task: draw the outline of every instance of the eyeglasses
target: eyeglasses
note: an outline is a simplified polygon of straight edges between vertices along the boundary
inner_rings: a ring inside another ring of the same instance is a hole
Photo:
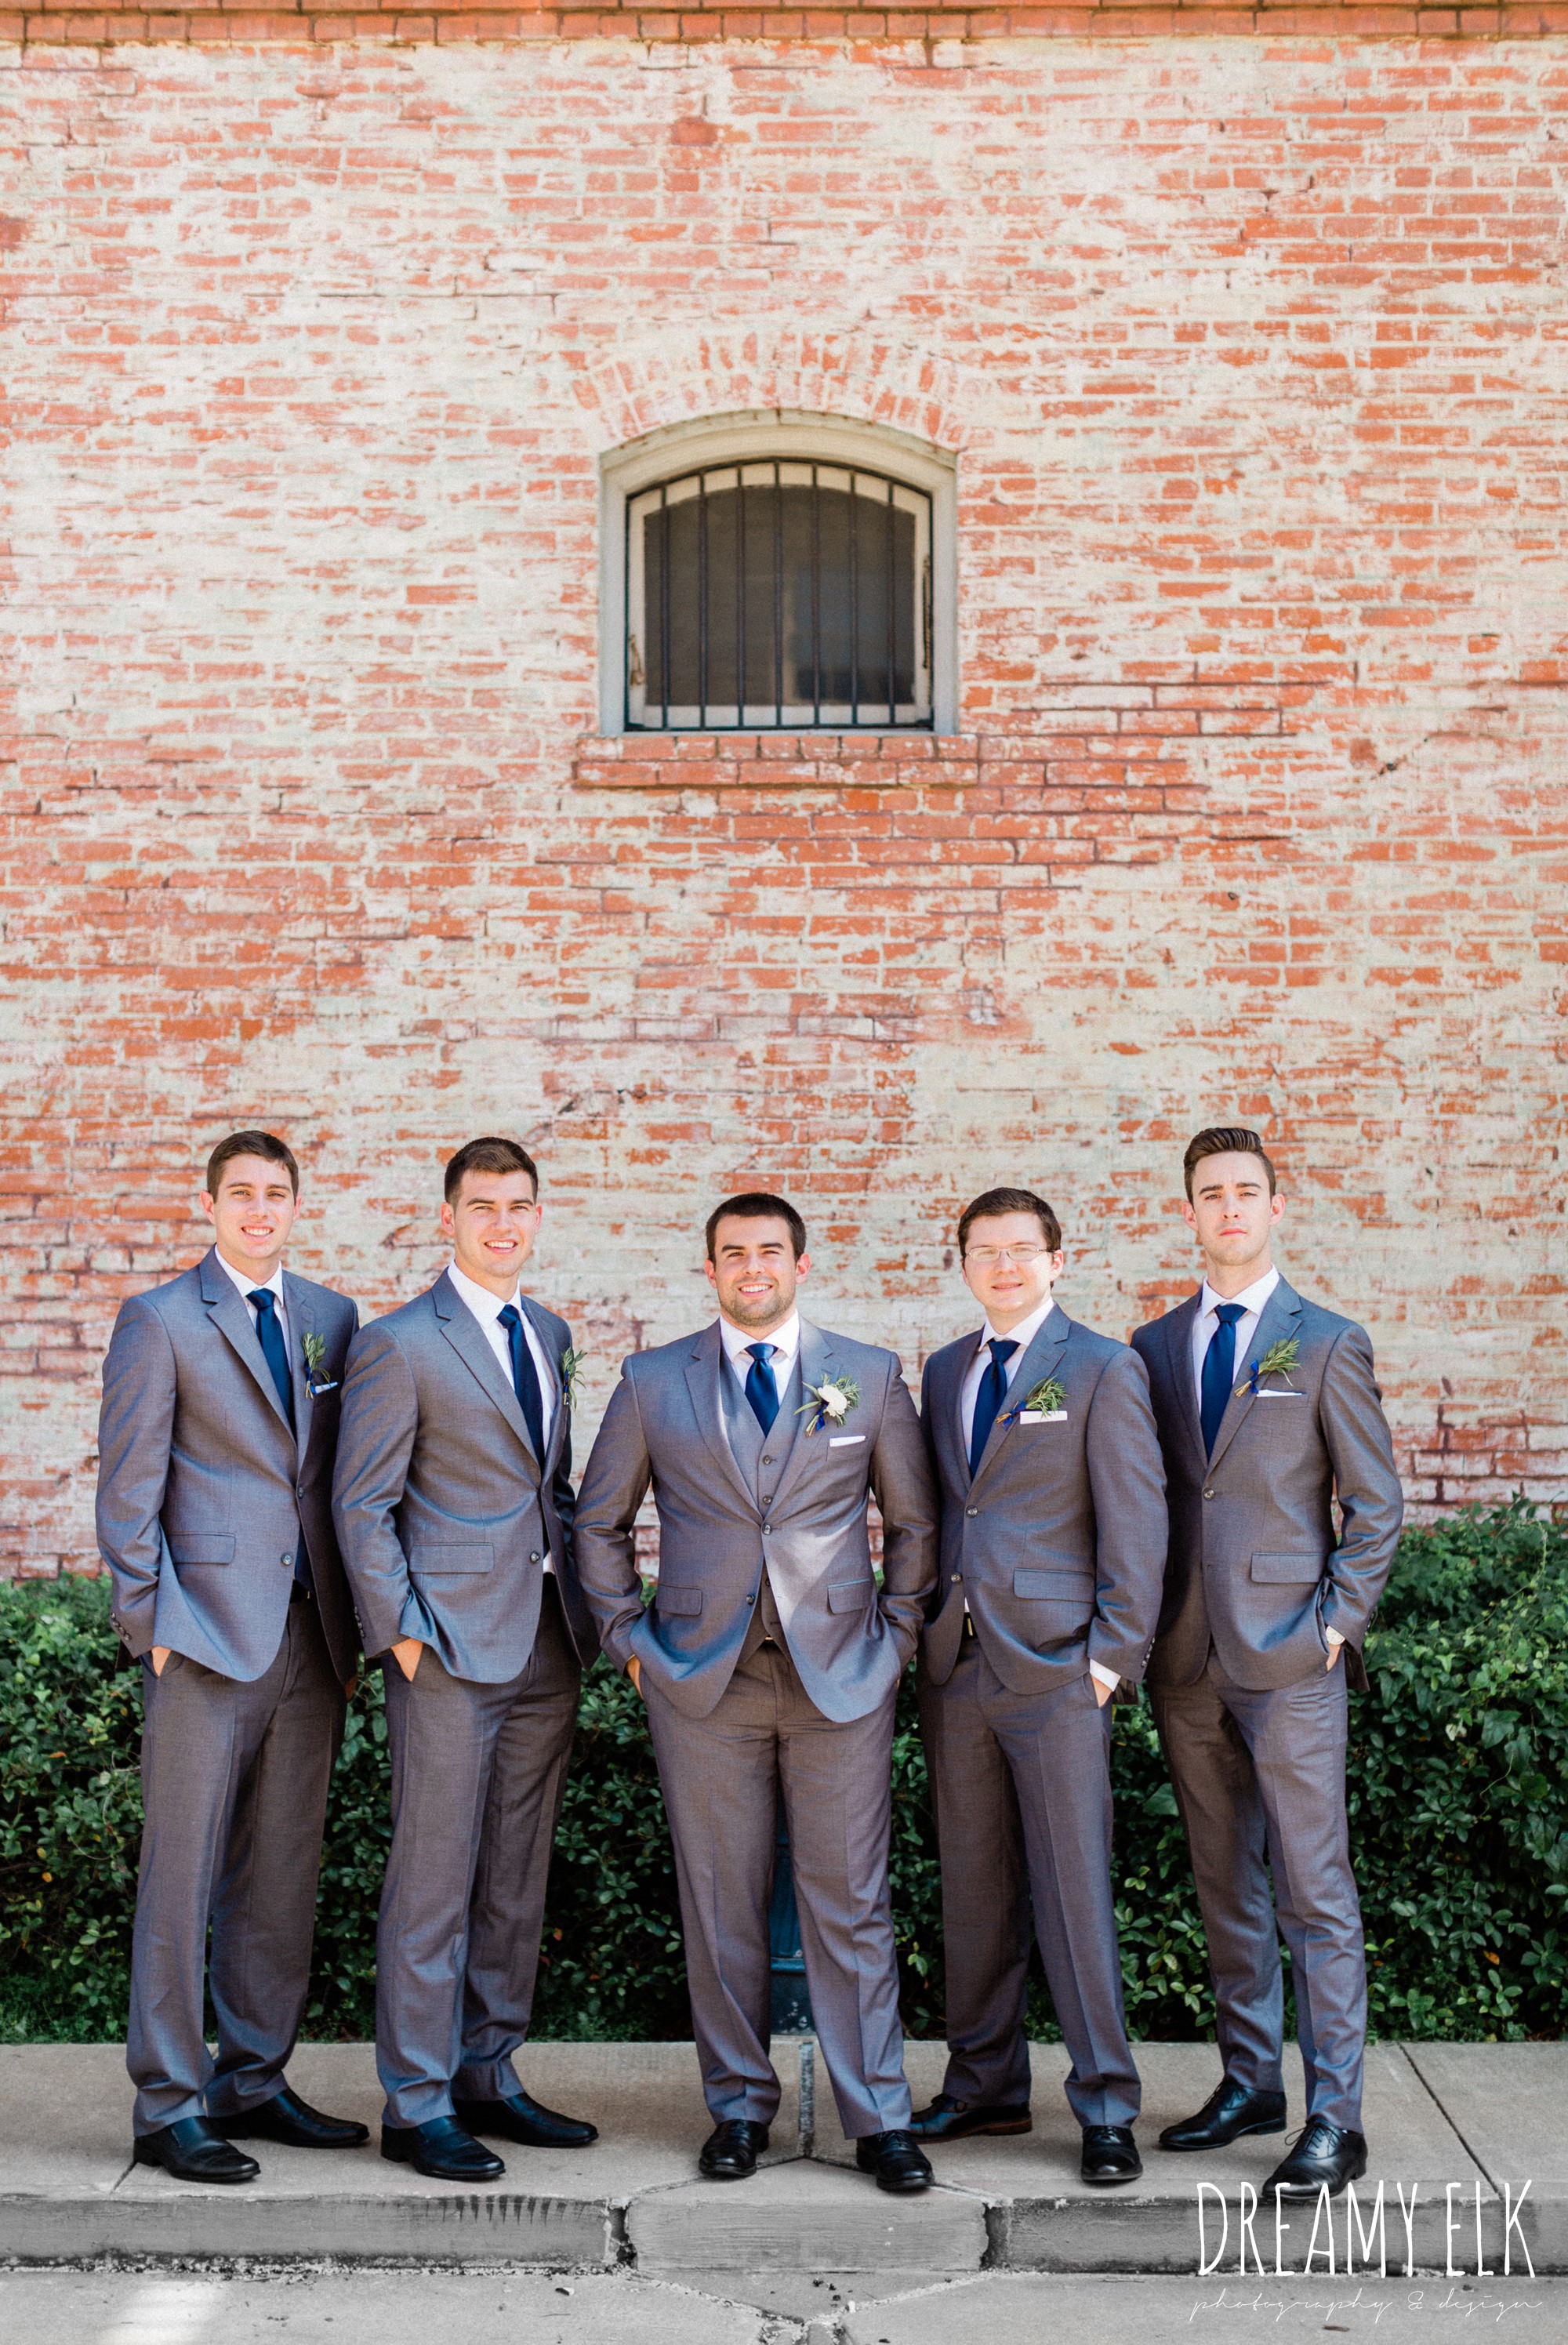
[[[966,1263],[980,1267],[990,1267],[1007,1263],[1022,1267],[1033,1263],[1052,1251],[1040,1244],[1020,1244],[1007,1247],[978,1246],[968,1249],[964,1258]]]

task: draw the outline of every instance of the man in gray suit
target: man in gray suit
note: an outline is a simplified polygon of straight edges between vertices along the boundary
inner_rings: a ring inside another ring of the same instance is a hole
[[[1056,1213],[1033,1192],[1004,1187],[976,1198],[958,1222],[962,1275],[986,1313],[985,1326],[934,1354],[925,1371],[921,1415],[942,1498],[941,1577],[920,1646],[920,1706],[941,1854],[949,2062],[943,2092],[914,2122],[926,2141],[1029,2130],[1030,2061],[1024,2028],[1031,1909],[1052,1999],[1072,2061],[1065,2090],[1082,2131],[1082,2178],[1096,2185],[1130,2182],[1143,2170],[1132,2132],[1141,2092],[1126,2031],[1111,1877],[1110,1699],[1119,1681],[1142,1679],[1158,1614],[1167,1537],[1163,1470],[1143,1366],[1132,1351],[1067,1317],[1051,1294],[1065,1263]]]
[[[916,1648],[923,1600],[934,1583],[936,1506],[917,1416],[894,1355],[824,1331],[798,1317],[795,1290],[810,1268],[800,1214],[783,1198],[750,1192],[721,1204],[706,1223],[706,1271],[722,1315],[704,1333],[627,1358],[584,1474],[577,1517],[578,1568],[607,1652],[632,1674],[645,1699],[676,1858],[694,2031],[714,2128],[699,2162],[710,2179],[751,2175],[780,2097],[769,2054],[769,1908],[778,1797],[784,1798],[812,2011],[843,2124],[862,2168],[892,2192],[926,2188],[932,2173],[910,2131],[888,1878],[892,1732],[897,1678]],[[652,1609],[643,1613],[632,1530],[651,1480],[661,1522],[660,1575]],[[883,1589],[873,1577],[866,1521],[868,1491],[875,1494],[884,1526]]]
[[[340,1379],[358,1315],[350,1300],[281,1269],[298,1204],[298,1166],[278,1138],[248,1130],[212,1151],[202,1203],[217,1241],[194,1269],[121,1306],[105,1364],[96,1528],[113,1586],[112,1617],[126,1654],[144,1668],[143,1833],[133,1952],[127,2065],[136,2087],[134,2157],[189,2181],[239,2183],[260,2170],[231,2140],[260,2137],[303,2147],[355,2147],[367,2128],[315,2112],[283,2083],[307,1998],[326,1800],[359,1645],[329,1508]],[[204,1974],[210,1923],[210,1987],[219,2045],[214,2064],[204,2034]]]
[[[392,1770],[392,1840],[378,1926],[377,2054],[384,2093],[381,2156],[439,2179],[470,2184],[498,2178],[506,2169],[477,2133],[531,2147],[584,2147],[596,2128],[539,2106],[520,2086],[511,2056],[527,2035],[537,1971],[548,1866],[570,1759],[583,1656],[594,1639],[573,1579],[570,1469],[571,1336],[566,1324],[520,1291],[541,1217],[534,1161],[513,1141],[482,1137],[460,1149],[447,1165],[441,1223],[454,1259],[429,1292],[361,1332],[349,1353],[334,1495],[335,1518],[369,1656],[382,1660]]]
[[[1307,2089],[1306,2128],[1263,2188],[1293,2198],[1339,2189],[1366,2171],[1361,2094],[1366,2015],[1365,1956],[1345,1809],[1347,1683],[1367,1684],[1360,1650],[1391,1568],[1402,1518],[1402,1497],[1365,1331],[1296,1294],[1271,1264],[1271,1235],[1284,1208],[1259,1135],[1240,1127],[1200,1132],[1185,1154],[1186,1216],[1202,1250],[1206,1274],[1199,1294],[1132,1336],[1147,1365],[1166,1465],[1170,1518],[1170,1562],[1148,1683],[1188,1837],[1208,1938],[1224,2076],[1203,2110],[1161,2135],[1162,2147],[1195,2151],[1284,2129],[1281,1967],[1268,1874],[1291,1964]]]

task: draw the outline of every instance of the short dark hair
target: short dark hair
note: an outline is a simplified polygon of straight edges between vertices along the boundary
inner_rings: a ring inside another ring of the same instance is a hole
[[[1274,1167],[1265,1151],[1261,1136],[1255,1131],[1239,1127],[1219,1127],[1202,1130],[1189,1142],[1182,1160],[1187,1199],[1191,1203],[1196,1166],[1207,1158],[1220,1153],[1239,1153],[1258,1156],[1267,1173],[1270,1197],[1276,1193],[1277,1185]]]
[[[806,1228],[801,1214],[787,1200],[768,1193],[748,1192],[726,1199],[709,1214],[705,1226],[705,1244],[707,1259],[713,1262],[715,1233],[720,1222],[725,1218],[782,1220],[789,1229],[794,1261],[799,1262],[806,1248]]]
[[[524,1172],[531,1179],[536,1201],[539,1193],[539,1179],[536,1162],[521,1145],[507,1138],[486,1136],[472,1140],[460,1147],[446,1165],[444,1179],[444,1200],[449,1203],[455,1202],[466,1175],[470,1172],[495,1174]]]
[[[983,1193],[966,1208],[958,1223],[958,1244],[961,1260],[966,1252],[969,1230],[975,1220],[1013,1213],[1031,1213],[1040,1222],[1047,1249],[1054,1253],[1061,1248],[1061,1231],[1058,1220],[1051,1206],[1037,1193],[1015,1187],[1001,1187]]]
[[[231,1134],[217,1144],[208,1157],[206,1174],[206,1193],[216,1198],[224,1168],[237,1157],[251,1155],[287,1168],[294,1195],[298,1196],[299,1183],[298,1166],[293,1154],[286,1143],[273,1134],[256,1130],[245,1130]]]

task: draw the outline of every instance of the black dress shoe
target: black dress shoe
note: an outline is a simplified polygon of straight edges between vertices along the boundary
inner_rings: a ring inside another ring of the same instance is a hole
[[[369,2140],[369,2127],[359,2122],[332,2118],[310,2106],[286,2086],[269,2099],[236,2115],[212,2118],[215,2129],[228,2140],[259,2137],[302,2148],[350,2148],[361,2146]]]
[[[1264,2183],[1259,2197],[1265,2207],[1275,2193],[1285,2199],[1315,2198],[1325,2184],[1331,2196],[1367,2172],[1367,2144],[1362,2132],[1336,2127],[1323,2117],[1310,2118],[1290,2151]]]
[[[754,2174],[758,2156],[769,2147],[769,2129],[765,2125],[745,2120],[721,2121],[703,2146],[699,2159],[699,2170],[707,2178],[723,2180],[746,2178]]]
[[[471,2101],[453,2097],[457,2119],[473,2134],[499,2137],[522,2146],[551,2148],[583,2147],[598,2140],[598,2129],[591,2124],[558,2114],[533,2101],[526,2092],[521,2090],[501,2100]]]
[[[878,2188],[893,2194],[910,2194],[926,2190],[934,2181],[934,2172],[912,2129],[892,2129],[856,2140],[856,2164],[861,2171],[874,2175]]]
[[[946,2094],[938,2094],[928,2107],[914,2115],[909,2131],[921,2141],[947,2141],[977,2135],[1020,2135],[1032,2130],[1032,2116],[1027,2106],[973,2104]]]
[[[1160,2148],[1172,2151],[1198,2151],[1221,2148],[1245,2136],[1284,2132],[1286,2124],[1286,2099],[1283,2092],[1249,2089],[1227,2078],[1223,2079],[1197,2115],[1164,2128],[1158,2137]]]
[[[443,2117],[410,2128],[381,2126],[380,2156],[389,2161],[410,2164],[421,2174],[431,2178],[465,2185],[495,2181],[506,2173],[503,2162],[472,2137],[455,2117]]]
[[[217,2184],[239,2184],[256,2179],[261,2170],[256,2161],[229,2145],[204,2116],[177,2121],[133,2139],[133,2161],[161,2167],[180,2180]]]
[[[1083,2127],[1080,2169],[1082,2179],[1091,2184],[1110,2185],[1133,2181],[1142,2175],[1142,2163],[1130,2126],[1101,2125]]]

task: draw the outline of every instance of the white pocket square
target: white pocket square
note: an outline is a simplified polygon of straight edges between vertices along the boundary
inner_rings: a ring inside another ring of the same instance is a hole
[[[1260,1387],[1255,1397],[1261,1399],[1282,1399],[1297,1401],[1306,1397],[1305,1394],[1296,1391],[1290,1391]]]
[[[1047,1424],[1067,1421],[1068,1412],[1065,1410],[1043,1411],[1021,1410],[1017,1421],[1022,1425],[1031,1425]]]
[[[866,1436],[860,1434],[830,1436],[829,1448],[865,1443]]]

